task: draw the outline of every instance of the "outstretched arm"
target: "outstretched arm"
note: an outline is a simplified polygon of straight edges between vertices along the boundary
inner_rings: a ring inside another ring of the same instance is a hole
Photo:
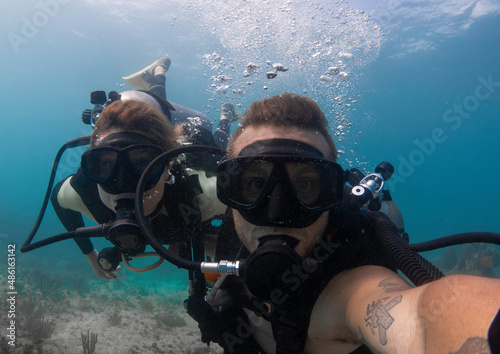
[[[51,201],[56,214],[67,231],[72,231],[80,227],[84,227],[85,226],[82,215],[84,211],[87,215],[92,216],[85,206],[77,192],[72,187],[70,183],[72,176],[56,184],[52,192]],[[87,258],[96,276],[103,279],[114,279],[119,276],[113,272],[103,270],[99,265],[97,259],[98,253],[94,248],[92,242],[87,238],[75,238],[74,240],[82,252]],[[75,202],[75,198],[81,201],[79,202]]]
[[[68,177],[68,178],[64,180],[59,182],[54,188],[52,192],[51,198],[51,202],[58,218],[63,225],[67,231],[73,231],[78,228],[85,226],[81,213],[77,211],[61,206],[60,199],[64,194],[64,190],[70,188],[69,182],[72,177]],[[89,254],[93,249],[92,242],[88,239],[74,239],[78,246],[85,255]],[[62,187],[63,191],[60,191]]]
[[[338,333],[342,331],[342,325],[350,331],[345,336],[360,339],[376,352],[389,353],[461,353],[476,352],[480,349],[488,350],[487,336],[491,324],[500,306],[500,280],[463,275],[450,276],[416,288],[410,287],[400,276],[385,268],[373,266],[365,266],[343,272],[334,277],[318,300],[327,304],[332,313],[342,319],[344,323],[331,319],[327,325]]]

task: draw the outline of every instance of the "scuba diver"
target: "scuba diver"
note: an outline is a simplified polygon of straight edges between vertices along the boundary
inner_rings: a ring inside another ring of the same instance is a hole
[[[165,87],[165,75],[170,65],[170,59],[165,57],[134,74],[123,78],[138,90],[118,93],[113,91],[106,96],[104,91],[91,92],[91,103],[95,105],[94,109],[83,111],[82,120],[94,128],[90,141],[89,150],[83,154],[81,166],[76,173],[57,183],[50,194],[50,200],[60,221],[70,233],[85,227],[82,214],[101,225],[114,221],[126,225],[117,225],[104,235],[114,245],[97,253],[89,237],[74,237],[76,243],[88,259],[95,274],[102,279],[114,279],[120,262],[143,255],[145,247],[140,231],[134,230],[133,201],[136,184],[145,166],[162,153],[181,145],[199,145],[225,149],[232,123],[240,117],[231,103],[224,102],[218,128],[212,136],[210,120],[202,113],[166,100]],[[170,163],[167,175],[158,172],[151,180],[158,184],[148,183],[154,193],[147,196],[145,204],[153,226],[160,234],[163,241],[178,248],[179,244],[184,244],[183,252],[191,252],[193,238],[201,241],[198,255],[208,253],[203,250],[203,242],[217,233],[211,222],[224,212],[224,206],[218,202],[215,193],[215,177],[216,159],[212,156],[202,155],[197,158],[189,158],[190,166],[189,172],[181,166],[183,162]],[[83,138],[68,142],[61,150],[85,144],[89,141]],[[34,249],[30,244],[43,215],[42,211],[25,249]],[[150,267],[140,268],[126,267],[135,272],[149,270],[159,265],[160,261]]]
[[[328,123],[317,103],[304,96],[285,93],[253,103],[230,140],[226,157],[219,163],[217,174],[217,196],[229,208],[218,238],[216,262],[195,263],[180,259],[161,246],[143,219],[140,200],[145,176],[141,177],[136,199],[138,222],[148,241],[159,254],[177,266],[206,273],[215,283],[204,299],[190,298],[185,305],[189,314],[199,323],[203,343],[215,342],[224,348],[224,353],[250,354],[255,353],[424,353],[469,352],[478,348],[485,350],[499,348],[500,326],[500,280],[464,275],[445,276],[412,249],[399,228],[381,211],[388,206],[366,207],[381,188],[392,172],[387,164],[378,167],[376,173],[361,179],[359,184],[348,189],[343,180],[351,180],[336,161],[337,151],[331,136],[327,131]],[[499,234],[477,233],[476,242],[499,243]],[[399,269],[408,279],[398,275]]]
[[[82,214],[101,224],[117,219],[133,219],[133,201],[138,180],[146,166],[155,158],[163,153],[179,146],[177,139],[178,133],[159,111],[144,102],[135,100],[118,100],[109,105],[102,111],[91,136],[88,150],[83,153],[80,168],[75,174],[59,182],[53,190],[51,200],[57,215],[67,230],[73,230],[84,226]],[[203,244],[207,228],[201,224],[208,223],[219,214],[225,213],[216,203],[204,204],[204,211],[200,211],[198,200],[203,191],[199,181],[208,180],[191,170],[189,175],[178,163],[159,165],[147,182],[147,190],[144,200],[145,214],[151,217],[152,226],[159,234],[164,243],[177,246],[195,237],[198,243]],[[145,245],[139,232],[130,231],[122,232],[117,231],[107,237],[115,247],[106,248],[98,253],[94,248],[89,238],[75,238],[76,243],[88,259],[95,274],[99,277],[106,279],[117,278],[115,271],[122,260],[121,252],[125,252],[129,256],[135,256],[145,251]],[[210,200],[217,200],[214,195]],[[124,229],[126,225],[118,225]],[[134,230],[134,226],[128,225]]]

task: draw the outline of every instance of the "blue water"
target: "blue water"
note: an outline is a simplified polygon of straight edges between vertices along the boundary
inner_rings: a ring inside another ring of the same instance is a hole
[[[59,0],[11,1],[0,0],[1,51],[0,65],[2,69],[0,151],[0,232],[2,245],[23,242],[35,221],[42,201],[55,153],[65,141],[91,132],[80,120],[82,109],[90,108],[89,93],[94,90],[130,90],[121,78],[138,70],[166,53],[173,60],[167,78],[167,96],[171,101],[203,111],[216,123],[220,114],[220,104],[230,100],[242,112],[255,100],[285,91],[302,93],[316,99],[330,119],[332,133],[344,133],[334,138],[345,153],[339,157],[344,168],[355,167],[371,171],[383,160],[394,163],[398,177],[391,185],[393,197],[403,211],[407,229],[413,243],[465,231],[500,231],[498,197],[500,115],[500,6],[498,1],[336,1],[232,1],[162,1],[132,2]],[[71,240],[21,256],[28,262],[55,262],[62,259],[88,266]],[[65,231],[49,208],[38,238]],[[78,154],[70,153],[62,157],[60,177],[79,166]],[[290,69],[271,81],[264,74],[270,70],[266,61],[282,64]],[[212,78],[218,74],[233,78],[226,93],[219,93],[220,85]],[[330,66],[337,66],[350,77],[346,81],[325,73]],[[261,67],[247,79],[242,74],[250,61]],[[464,107],[464,118],[448,111],[456,105]],[[494,82],[493,86],[484,87],[483,80]]]

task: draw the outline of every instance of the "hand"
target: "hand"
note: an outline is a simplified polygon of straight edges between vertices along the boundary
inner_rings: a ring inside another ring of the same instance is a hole
[[[119,275],[112,271],[106,271],[102,269],[99,265],[97,260],[98,254],[97,250],[94,249],[93,251],[86,255],[96,276],[100,278],[108,280],[115,279],[119,277]],[[118,266],[116,270],[116,271],[122,268],[120,267],[122,266]]]

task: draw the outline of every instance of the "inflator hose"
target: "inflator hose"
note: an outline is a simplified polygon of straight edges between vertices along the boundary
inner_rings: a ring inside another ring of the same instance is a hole
[[[414,244],[410,244],[410,247],[417,252],[423,252],[437,249],[447,247],[463,244],[470,243],[489,243],[493,244],[500,245],[500,234],[496,233],[488,232],[468,232],[444,237],[424,242]]]
[[[176,158],[178,155],[193,152],[200,152],[224,155],[225,151],[214,147],[199,145],[192,145],[190,146],[183,146],[163,153],[154,159],[145,169],[138,182],[134,200],[136,220],[144,237],[149,244],[159,255],[172,264],[180,268],[192,271],[197,271],[201,269],[201,262],[189,260],[175,255],[163,246],[153,233],[149,221],[145,216],[143,203],[144,197],[144,188],[148,176],[153,167],[161,161],[171,161],[172,158]]]
[[[401,238],[398,233],[397,227],[390,221],[386,215],[380,212],[372,211],[367,214],[373,223],[375,234],[381,243],[384,250],[395,262],[398,268],[407,277],[417,286],[425,284],[445,276],[442,272],[410,247],[408,243]]]
[[[47,207],[58,168],[59,162],[63,154],[67,149],[89,144],[90,140],[90,135],[86,135],[71,140],[65,143],[59,150],[54,161],[45,196],[43,201],[42,206],[37,219],[30,233],[21,248],[21,253],[27,252],[35,248],[29,247],[42,221]],[[63,237],[59,240],[67,239]]]

